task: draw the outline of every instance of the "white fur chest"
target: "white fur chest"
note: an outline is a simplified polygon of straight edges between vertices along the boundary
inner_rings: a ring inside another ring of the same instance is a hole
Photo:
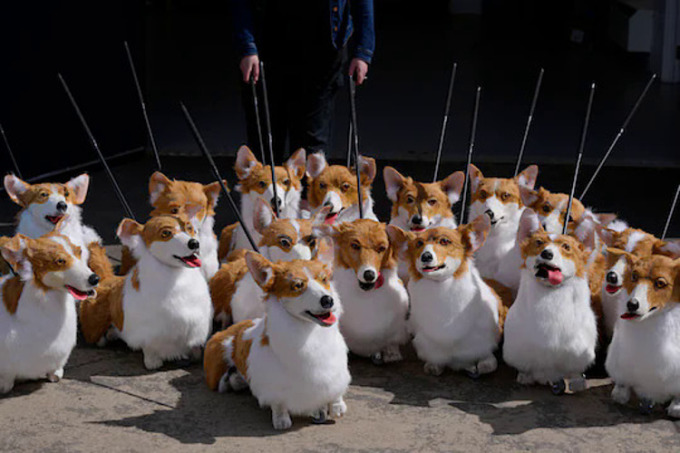
[[[664,402],[672,397],[680,397],[680,305],[673,302],[674,306],[657,313],[642,321],[630,321],[622,320],[616,324],[614,335],[608,351],[606,369],[616,384],[632,387],[640,397],[649,398],[656,402]]]
[[[212,278],[219,268],[219,261],[217,256],[218,242],[213,230],[214,226],[214,217],[210,216],[203,221],[198,230],[199,241],[200,243],[200,252],[202,263],[201,271],[208,282]]]
[[[265,311],[265,306],[263,301],[264,293],[254,280],[248,271],[237,284],[237,288],[232,297],[231,302],[231,310],[233,323],[235,324],[244,320],[259,318],[263,316]]]
[[[4,305],[0,307],[0,373],[3,377],[32,379],[45,377],[46,373],[52,373],[63,368],[76,342],[77,317],[73,298],[64,291],[43,291],[35,287],[31,282],[26,282],[16,312],[12,315],[6,311]]]
[[[406,319],[409,302],[407,291],[399,279],[394,269],[386,269],[382,271],[384,282],[381,287],[367,291],[362,290],[359,286],[356,274],[352,269],[338,268],[334,272],[333,280],[341,299],[344,309],[340,322],[341,331],[351,351],[359,355],[368,356],[390,345],[398,345],[403,343],[407,340]]]

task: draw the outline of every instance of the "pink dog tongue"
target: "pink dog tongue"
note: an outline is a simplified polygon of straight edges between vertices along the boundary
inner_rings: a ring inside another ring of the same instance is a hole
[[[327,216],[324,222],[326,224],[332,225],[335,221],[339,215],[336,213],[328,216]]]
[[[553,285],[557,285],[562,283],[563,277],[563,276],[560,270],[552,270],[548,269],[548,278],[549,282]]]

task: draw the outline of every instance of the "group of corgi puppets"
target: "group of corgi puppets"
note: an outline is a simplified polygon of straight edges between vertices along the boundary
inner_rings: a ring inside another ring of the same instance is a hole
[[[470,189],[469,223],[458,225],[451,207],[460,200],[466,176],[461,170],[433,183],[420,183],[388,166],[383,172],[387,197],[392,204],[389,224],[380,223],[374,213],[371,187],[377,173],[375,159],[359,156],[358,169],[328,164],[322,152],[308,155],[301,148],[273,172],[246,147],[239,148],[234,168],[241,197],[241,216],[260,253],[254,252],[240,223],[224,227],[218,239],[214,233],[214,215],[221,185],[174,180],[156,171],[149,180],[150,219],[144,224],[125,218],[116,230],[124,249],[121,267],[115,274],[96,232],[82,223],[80,206],[85,200],[90,179],[84,174],[62,184],[29,184],[10,174],[3,181],[10,198],[21,207],[15,237],[0,239],[1,256],[12,272],[1,277],[0,341],[0,392],[10,392],[16,380],[45,378],[58,382],[76,340],[78,322],[85,341],[103,346],[115,338],[142,352],[145,367],[153,371],[172,359],[203,360],[208,387],[219,392],[249,388],[262,407],[270,407],[274,429],[291,428],[291,416],[310,416],[317,422],[346,413],[343,397],[349,387],[348,350],[378,365],[402,360],[402,347],[411,341],[426,374],[440,375],[448,368],[476,377],[496,371],[499,357],[517,370],[518,383],[549,385],[556,394],[588,388],[584,374],[600,353],[614,382],[613,399],[623,405],[634,393],[646,408],[670,401],[667,414],[680,418],[680,244],[663,241],[608,214],[596,214],[575,199],[568,210],[568,195],[535,188],[539,168],[533,164],[513,178],[486,178],[474,164],[468,167]],[[306,176],[306,200],[301,196]],[[363,201],[360,219],[359,190]]]

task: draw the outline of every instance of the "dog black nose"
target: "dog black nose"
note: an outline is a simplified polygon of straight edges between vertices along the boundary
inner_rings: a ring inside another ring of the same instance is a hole
[[[494,220],[495,215],[493,211],[490,209],[489,209],[485,211],[485,214],[491,219],[489,220]]]
[[[618,283],[618,276],[615,272],[611,271],[609,271],[606,275],[606,282],[613,285],[617,285]]]
[[[64,201],[59,201],[56,206],[56,207],[58,211],[63,213],[64,212],[67,210],[68,206]]]
[[[414,215],[411,220],[411,222],[415,225],[420,225],[422,222],[422,217],[419,215]]]
[[[546,260],[552,260],[554,257],[554,255],[552,251],[548,249],[544,249],[541,253],[541,257]]]
[[[88,278],[88,283],[92,286],[97,286],[100,281],[100,278],[97,274],[93,273]]]
[[[200,245],[199,241],[193,238],[188,241],[187,245],[191,250],[195,250],[199,249]]]
[[[431,252],[424,252],[421,256],[421,261],[425,263],[429,263],[429,262],[433,261],[433,256]]]
[[[367,270],[363,273],[363,277],[366,282],[372,283],[376,278],[376,273],[372,270]]]
[[[632,313],[632,312],[636,312],[639,308],[640,306],[639,302],[635,299],[631,299],[631,300],[627,302],[627,310]]]
[[[320,301],[320,305],[325,309],[329,309],[333,306],[334,302],[332,297],[328,295],[325,295],[321,297]]]

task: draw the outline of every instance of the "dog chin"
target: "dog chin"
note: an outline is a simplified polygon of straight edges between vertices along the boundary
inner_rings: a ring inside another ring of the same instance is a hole
[[[421,266],[423,265],[418,266],[418,270],[423,277],[431,279],[440,279],[444,277],[448,276],[449,272],[448,265],[445,263],[435,266]]]
[[[318,314],[315,314],[308,310],[302,313],[299,317],[305,320],[316,324],[322,327],[329,327],[333,325],[337,322],[337,318],[332,310]]]

